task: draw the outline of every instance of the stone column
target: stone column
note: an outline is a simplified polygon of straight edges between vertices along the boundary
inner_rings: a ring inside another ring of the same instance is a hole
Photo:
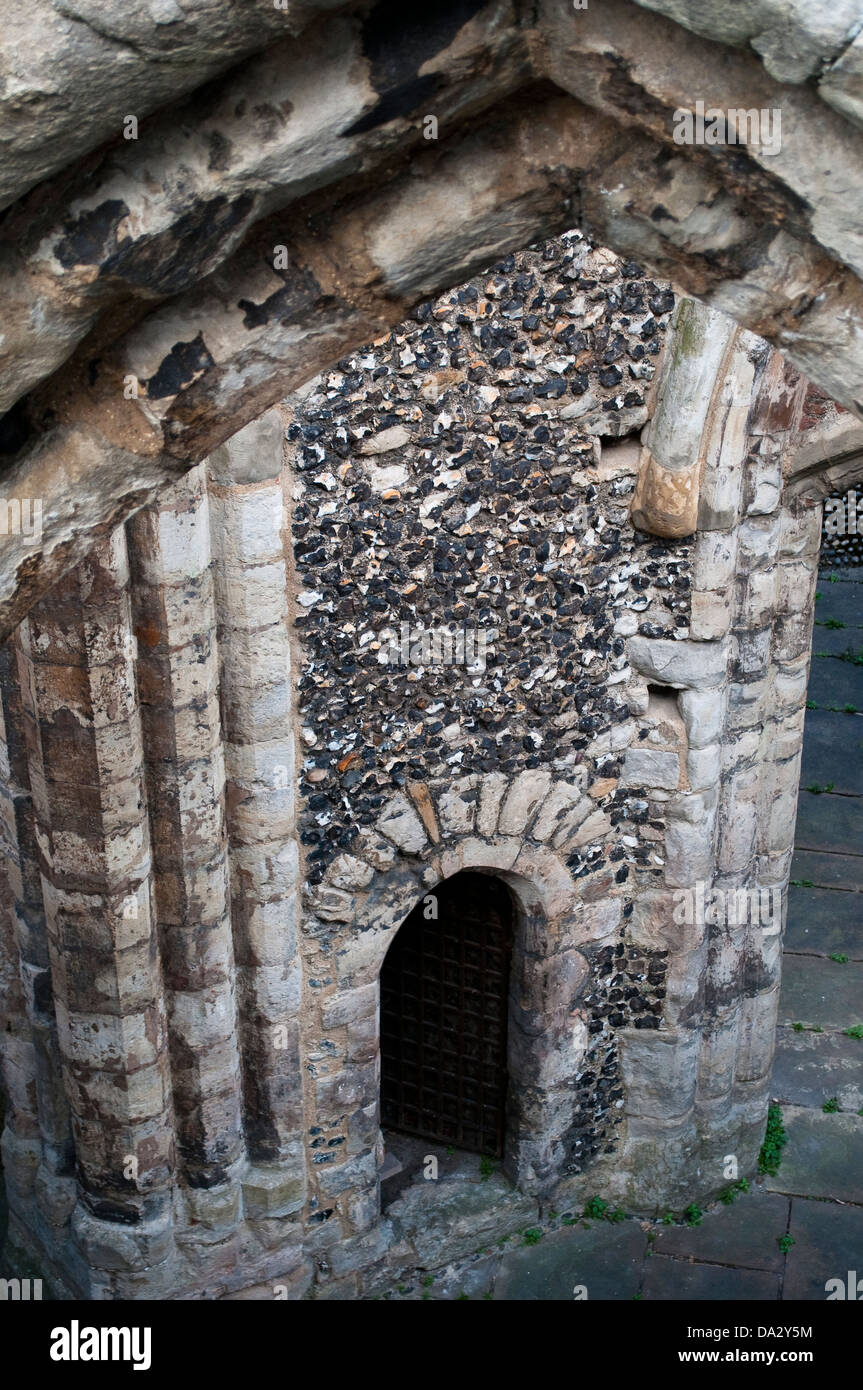
[[[119,529],[33,611],[21,628],[23,698],[59,1040],[75,1143],[78,1201],[72,1220],[74,1247],[61,1256],[76,1286],[89,1298],[128,1296],[143,1285],[151,1293],[172,1286],[172,1198],[174,1137],[162,981],[153,916],[151,858],[144,783],[141,725],[135,685],[125,538]]]
[[[629,1198],[642,1207],[679,1197],[684,1206],[687,1190],[722,1180],[721,1165],[705,1174],[701,1130],[716,1098],[726,1096],[732,1083],[737,1020],[736,985],[721,982],[726,946],[695,910],[685,922],[677,910],[685,894],[694,905],[712,889],[723,846],[717,835],[721,775],[729,766],[722,741],[728,718],[727,681],[731,662],[739,500],[760,342],[711,309],[684,301],[679,307],[664,367],[661,394],[649,437],[663,467],[649,450],[631,512],[634,523],[666,535],[696,534],[692,549],[692,593],[688,639],[671,641],[632,636],[627,647],[633,667],[653,687],[645,714],[654,727],[646,743],[629,748],[623,778],[641,780],[666,820],[661,886],[637,897],[629,933],[635,945],[669,950],[669,971],[662,1031],[650,1034],[627,1034],[621,1042],[627,1084]],[[685,527],[667,527],[649,495],[656,481],[686,482]],[[673,429],[675,411],[681,411],[681,430]]]
[[[155,879],[155,899],[165,987],[178,1152],[192,1217],[206,1226],[237,1217],[238,1183],[234,1168],[243,1155],[242,1098],[224,804],[225,781],[218,688],[219,669],[205,476],[201,465],[174,487],[159,507],[140,511],[128,526],[133,609],[138,653],[137,667]]]
[[[747,923],[743,969],[740,981],[740,1022],[735,1063],[735,1099],[742,1109],[750,1111],[759,1143],[775,1044],[781,968],[781,935],[787,912],[787,888],[793,852],[821,529],[821,506],[787,496],[784,487],[808,383],[779,354],[770,351],[750,424],[750,446],[743,496],[744,518],[740,527],[752,557],[752,577],[738,580],[746,595],[743,619],[762,633],[765,626],[761,704],[762,732],[759,753],[761,764],[750,879],[779,909],[768,923]],[[773,582],[759,601],[756,576],[764,571],[764,557],[758,563],[756,536],[762,550],[769,549],[767,566]]]
[[[10,1105],[3,1143],[7,1190],[10,1196],[12,1236],[19,1241],[39,1240],[49,1258],[75,1202],[74,1153],[68,1104],[62,1080],[28,758],[18,672],[19,652],[15,638],[0,648],[0,827],[3,852],[0,912],[0,991],[4,1000],[0,1009],[4,1075]]]
[[[726,921],[710,927],[704,1002],[705,1024],[699,1067],[698,1117],[706,1159],[718,1183],[733,1158],[741,1175],[752,1173],[763,1134],[778,1001],[784,902],[793,844],[818,542],[817,518],[793,514],[782,507],[783,467],[799,416],[804,383],[779,355],[747,334],[740,334],[756,367],[741,449],[735,443],[736,429],[721,447],[733,465],[732,446],[740,457],[736,468],[714,471],[716,494],[703,515],[699,545],[703,563],[695,578],[711,590],[699,596],[703,614],[716,608],[713,596],[723,589],[729,644],[727,707],[722,738],[720,791],[714,887],[726,895]]]
[[[286,563],[284,549],[285,504],[282,487],[283,424],[280,412],[271,411],[227,441],[207,462],[221,674],[222,715],[227,781],[227,823],[230,853],[232,907],[243,1064],[244,1116],[249,1156],[255,1166],[244,1182],[245,1211],[249,1219],[284,1216],[301,1209],[305,1197],[302,1088],[299,1042],[301,968],[297,951],[298,866],[294,800],[295,764]]]

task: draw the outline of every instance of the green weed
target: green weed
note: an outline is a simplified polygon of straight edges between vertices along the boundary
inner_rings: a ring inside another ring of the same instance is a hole
[[[773,1176],[777,1174],[781,1160],[781,1152],[787,1141],[788,1137],[784,1127],[781,1107],[777,1104],[773,1104],[768,1107],[768,1115],[764,1141],[759,1154],[758,1173]]]

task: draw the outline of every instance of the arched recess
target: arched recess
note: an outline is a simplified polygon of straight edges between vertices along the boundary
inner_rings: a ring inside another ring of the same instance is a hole
[[[504,891],[509,899],[511,943],[506,969],[505,1026],[505,1091],[500,1142],[496,1156],[502,1157],[504,1172],[525,1192],[539,1192],[551,1187],[562,1177],[568,1155],[567,1138],[574,1122],[576,1106],[570,1082],[577,1073],[588,1043],[587,1022],[578,1007],[578,997],[589,975],[587,959],[574,948],[573,937],[558,918],[548,916],[539,884],[522,874],[477,864],[446,877],[421,899],[389,939],[378,977],[381,1036],[381,1125],[386,1130],[388,1117],[382,1100],[386,1046],[384,1037],[386,964],[417,909],[466,876],[484,877]],[[442,1132],[438,1139],[460,1148],[493,1154],[491,1145],[464,1142],[464,1136],[446,1139]]]
[[[380,980],[387,954],[406,920],[439,886],[464,871],[486,875],[504,885],[514,906],[507,1021],[507,1100],[503,1170],[525,1192],[549,1191],[565,1172],[578,1104],[572,1081],[579,1071],[588,1044],[588,1021],[578,1002],[591,972],[580,947],[598,943],[594,914],[585,914],[578,887],[562,861],[595,808],[583,806],[576,789],[561,782],[543,790],[517,834],[497,834],[498,809],[478,836],[470,825],[443,846],[437,821],[429,817],[429,837],[407,797],[393,798],[393,820],[386,822],[403,844],[399,856],[378,854],[383,841],[370,835],[356,853],[365,853],[364,873],[344,855],[307,899],[308,910],[331,930],[326,959],[337,968],[333,990],[321,1000],[321,1029],[330,1033],[346,1018],[353,1033],[369,1042],[355,1064],[349,1060],[340,1078],[321,1087],[321,1095],[356,1093],[365,1105],[377,1100],[377,1070],[372,1081],[363,1069],[380,1054]],[[309,915],[304,928],[309,938],[319,932]],[[504,818],[508,803],[496,787]],[[353,891],[346,886],[348,872],[354,875]],[[483,787],[479,787],[479,808],[484,809]],[[326,1124],[327,1115],[319,1111],[317,1124]],[[594,820],[595,829],[600,837],[604,827]],[[309,1035],[321,1036],[313,1023]],[[306,969],[317,970],[310,956]]]
[[[387,952],[380,975],[380,1022],[381,1056],[380,1103],[382,1129],[497,1158],[504,1158],[509,1083],[518,1084],[508,1063],[510,984],[515,922],[514,902],[505,884],[496,877],[469,870],[456,873],[419,902],[401,925]]]

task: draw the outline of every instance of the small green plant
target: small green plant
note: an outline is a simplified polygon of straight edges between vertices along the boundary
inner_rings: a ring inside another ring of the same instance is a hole
[[[732,1185],[725,1189],[720,1194],[720,1201],[725,1205],[730,1205],[734,1202],[736,1195],[735,1187]]]
[[[814,881],[810,880],[802,879],[800,880],[791,880],[789,886],[810,888],[814,886]]]
[[[425,1274],[420,1281],[423,1287],[428,1288],[433,1285],[435,1276],[432,1274]]]
[[[811,709],[809,710],[817,709],[818,705],[816,701],[807,698],[806,705],[806,709]]]
[[[463,1291],[459,1293],[457,1301],[468,1300],[469,1296],[466,1292]]]
[[[764,1141],[760,1150],[758,1167],[759,1173],[773,1176],[777,1174],[781,1160],[781,1152],[787,1141],[788,1137],[784,1127],[781,1107],[777,1104],[771,1104],[768,1108],[768,1115]]]
[[[399,1285],[397,1288],[398,1294],[405,1295],[410,1292],[409,1286],[403,1285]]]
[[[578,1218],[570,1213],[565,1213],[561,1219],[561,1224],[565,1226],[572,1226],[577,1224]]]
[[[748,1193],[750,1189],[749,1181],[745,1177],[740,1179],[736,1182],[735,1186],[738,1191],[742,1193]]]
[[[648,1244],[654,1244],[656,1237],[656,1231],[650,1230],[647,1234],[647,1240]]]
[[[618,1224],[626,1220],[626,1214],[622,1209],[618,1208],[607,1213],[607,1220],[613,1224]]]
[[[696,1203],[692,1202],[684,1209],[683,1216],[685,1222],[688,1226],[695,1227],[701,1224],[703,1217],[703,1213]]]
[[[662,1223],[665,1225],[671,1225],[675,1224],[675,1218],[674,1213],[668,1211],[662,1218]]]
[[[453,1145],[447,1145],[446,1152],[447,1156],[452,1157],[455,1153],[455,1149]]]
[[[796,1242],[794,1237],[789,1234],[785,1234],[776,1239],[780,1250],[783,1255],[788,1254],[791,1248]]]
[[[805,1025],[800,1022],[794,1022],[792,1026],[794,1032],[800,1032],[805,1031]]]
[[[831,792],[834,788],[835,784],[831,782],[822,787],[818,784],[813,784],[807,787],[806,790],[813,794],[818,795],[827,792]]]
[[[822,1106],[822,1111],[827,1114],[837,1113],[840,1108],[838,1097],[830,1097]]]
[[[848,964],[849,958],[847,954],[840,952],[835,952],[830,954],[829,959],[840,964]]]
[[[524,1245],[531,1246],[538,1244],[541,1240],[543,1236],[543,1231],[539,1228],[535,1227],[524,1230]]]
[[[838,576],[832,574],[827,576],[827,582],[834,583],[834,584],[840,582]]]
[[[632,1301],[641,1301],[644,1295],[640,1292],[632,1296]]]
[[[831,617],[822,624],[827,628],[833,630],[843,629],[846,624],[842,621]]]
[[[858,1023],[844,1030],[844,1035],[850,1038],[858,1040],[863,1040],[863,1023]]]
[[[606,1215],[609,1203],[597,1196],[589,1199],[585,1205],[582,1215],[586,1218],[591,1219],[603,1219]]]
[[[856,714],[859,712],[856,706],[852,704],[847,704],[842,707],[842,712],[850,714]]]
[[[483,1155],[480,1161],[480,1175],[482,1181],[486,1181],[494,1174],[496,1166],[494,1162],[490,1157]]]
[[[491,1290],[489,1290],[482,1294],[483,1299],[487,1301],[491,1301],[493,1297],[493,1294]]]

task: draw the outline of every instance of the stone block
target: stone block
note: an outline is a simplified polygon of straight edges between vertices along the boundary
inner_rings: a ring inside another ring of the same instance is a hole
[[[686,757],[686,774],[690,789],[695,792],[717,787],[719,783],[721,762],[719,744],[713,744],[703,748],[696,748],[689,751]]]
[[[292,1164],[267,1166],[261,1165],[250,1168],[241,1180],[244,1215],[252,1221],[270,1218],[284,1217],[300,1210],[305,1203],[306,1189],[305,1176],[302,1165],[302,1156],[298,1155]]]
[[[417,812],[404,794],[399,793],[391,799],[377,823],[377,830],[406,854],[419,854],[428,844],[427,835]]]
[[[724,696],[722,690],[712,691],[683,690],[679,696],[679,705],[686,731],[688,745],[690,749],[703,748],[718,741],[722,731],[724,712]]]
[[[678,821],[670,822],[666,830],[664,880],[667,887],[687,887],[698,881],[710,879],[713,867],[713,846],[710,820],[706,818],[693,823]]]
[[[625,786],[672,789],[678,788],[680,778],[680,759],[677,753],[653,749],[643,744],[628,748],[625,755],[621,783]]]
[[[733,615],[732,592],[730,588],[719,590],[697,590],[692,593],[690,616],[690,635],[694,640],[703,641],[717,640],[724,637],[730,629]]]
[[[504,773],[491,773],[482,778],[480,786],[480,800],[477,813],[476,826],[476,833],[489,839],[496,834],[501,801],[509,780]]]
[[[524,833],[531,820],[542,805],[548,792],[551,782],[551,777],[549,771],[536,769],[520,773],[514,780],[502,804],[498,824],[498,833],[504,835],[518,835]]]
[[[670,1120],[684,1116],[694,1106],[700,1036],[696,1031],[677,1034],[624,1030],[619,1034],[622,1077],[626,1093],[626,1114]]]
[[[725,678],[727,662],[727,646],[725,642],[697,642],[685,639],[678,641],[634,636],[627,641],[627,654],[631,665],[649,680],[674,687],[698,690],[716,689]]]
[[[340,992],[325,1000],[322,1006],[322,1018],[324,1029],[330,1030],[366,1019],[374,1016],[377,1009],[378,987],[376,983],[371,983],[353,989]]]

